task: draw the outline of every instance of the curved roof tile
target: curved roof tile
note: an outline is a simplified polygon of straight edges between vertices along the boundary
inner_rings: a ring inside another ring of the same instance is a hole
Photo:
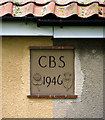
[[[51,0],[53,1],[45,0],[14,0],[2,0],[4,1],[0,1],[1,5],[0,6],[0,16],[3,16],[7,14],[10,14],[15,17],[21,17],[25,16],[29,14],[31,14],[37,17],[42,17],[50,13],[54,14],[58,17],[62,18],[66,18],[75,14],[79,15],[77,16],[79,17],[86,18],[91,16],[95,14],[98,14],[99,17],[105,17],[105,4],[103,0],[97,1],[99,2],[93,2],[96,0],[76,0],[76,2],[75,2],[71,0],[55,0],[57,1]],[[86,3],[92,3],[90,4],[84,5],[83,2]],[[38,5],[34,3],[40,3],[43,5]],[[80,2],[82,4],[77,4]],[[47,3],[48,4],[43,4],[43,3]],[[65,4],[68,3],[70,4]],[[2,4],[3,3],[5,4]],[[28,4],[25,4],[26,3]],[[59,4],[61,5],[58,5]]]
[[[100,4],[104,4],[105,6],[105,0],[0,0],[0,4],[7,3],[7,2],[11,2],[15,4],[21,5],[29,3],[33,3],[31,2],[38,4],[45,4],[50,2],[54,2],[59,5],[64,5],[68,4],[72,2],[76,2],[80,4],[85,4],[86,5],[91,3],[96,2]]]

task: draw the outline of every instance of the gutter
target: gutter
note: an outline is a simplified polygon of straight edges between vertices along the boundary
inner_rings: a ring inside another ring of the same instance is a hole
[[[32,17],[34,16],[30,17],[29,16],[21,17],[17,17],[3,16],[2,19],[2,21],[22,21],[27,23],[28,22],[36,22],[38,27],[43,26],[105,26],[105,18],[98,18],[100,17],[96,18],[92,17],[88,18],[48,18],[44,17],[42,18]]]
[[[40,26],[105,26],[105,20],[101,20],[95,19],[93,20],[89,19],[91,20],[87,19],[79,19],[81,20],[76,19],[72,20],[72,19],[67,20],[69,19],[62,19],[58,20],[54,19],[51,20],[47,19],[37,19],[37,25]]]

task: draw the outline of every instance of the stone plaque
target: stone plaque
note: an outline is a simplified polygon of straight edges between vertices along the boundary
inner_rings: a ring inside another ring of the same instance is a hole
[[[31,91],[31,95],[59,95],[73,95],[74,93],[74,49],[71,47],[60,47],[62,48],[56,47],[45,47],[47,48],[42,47],[41,49],[35,47],[31,47],[30,52],[30,71],[31,85],[30,83]]]

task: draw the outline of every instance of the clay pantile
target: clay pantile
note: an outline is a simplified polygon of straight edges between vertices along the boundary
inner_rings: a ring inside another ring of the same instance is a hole
[[[0,15],[1,17],[7,14],[11,14],[14,17],[21,17],[25,16],[29,14],[31,14],[37,17],[42,17],[50,13],[54,14],[58,17],[62,18],[66,18],[70,16],[75,15],[75,14],[82,18],[87,18],[95,14],[96,14],[100,17],[105,17],[105,0],[0,0]]]

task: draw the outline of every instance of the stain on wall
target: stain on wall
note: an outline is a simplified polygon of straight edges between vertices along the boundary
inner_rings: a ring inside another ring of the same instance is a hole
[[[50,37],[3,37],[2,54],[2,117],[5,118],[102,118],[103,116],[103,40],[101,39],[56,39],[52,42]],[[30,94],[30,59],[29,46],[53,46],[51,45],[57,46],[61,45],[62,46],[74,46],[75,48],[75,94],[77,94],[79,98],[74,100],[68,99],[30,99],[26,96]]]
[[[51,99],[30,99],[26,96],[30,94],[30,57],[29,46],[52,46],[52,42],[50,37],[3,37],[2,54],[2,117],[5,118],[52,118],[53,116],[52,109],[53,111],[53,104]]]
[[[73,100],[54,100],[53,103],[54,107],[53,112],[53,117],[56,118],[102,118],[103,116],[103,40],[101,39],[60,39],[55,39],[54,41],[54,45],[57,46],[61,45],[62,46],[68,46],[73,45],[75,48],[75,66],[75,72],[77,72],[76,74],[75,81],[77,85],[76,86],[76,93],[80,94],[79,95],[79,99]]]

